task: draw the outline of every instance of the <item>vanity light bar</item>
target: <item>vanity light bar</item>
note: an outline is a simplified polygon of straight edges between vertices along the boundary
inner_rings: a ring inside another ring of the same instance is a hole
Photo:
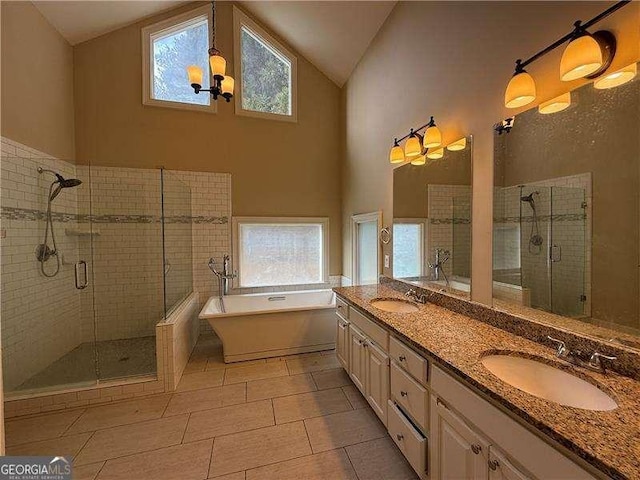
[[[531,63],[554,50],[565,43],[569,42],[562,56],[560,68],[560,76],[562,81],[570,81],[581,78],[596,78],[609,67],[615,54],[616,46],[615,36],[609,31],[603,30],[590,34],[587,29],[631,2],[631,0],[621,0],[587,22],[576,21],[572,31],[547,47],[524,61],[519,58],[516,62],[515,71],[506,88],[504,99],[504,103],[507,108],[516,108],[524,106],[534,101],[536,97],[535,83],[532,76],[524,69]]]
[[[399,164],[408,161],[413,165],[426,165],[426,159],[441,159],[444,155],[444,148],[450,151],[456,151],[465,150],[467,143],[466,137],[463,137],[445,146],[442,143],[442,133],[436,125],[433,115],[429,122],[415,129],[412,128],[408,134],[399,138],[394,138],[394,142],[389,154],[389,160],[391,164]],[[404,148],[399,144],[406,140]],[[424,135],[419,134],[423,130],[425,130]]]

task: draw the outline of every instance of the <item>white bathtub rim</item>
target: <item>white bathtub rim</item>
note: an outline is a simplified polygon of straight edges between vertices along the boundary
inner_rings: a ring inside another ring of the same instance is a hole
[[[315,310],[332,309],[336,307],[334,293],[331,303],[325,305],[303,306],[287,308],[280,308],[268,310],[261,310],[245,312],[221,312],[220,303],[220,297],[214,295],[208,299],[201,311],[199,315],[199,319],[222,318],[231,318],[241,316],[263,315],[270,314],[290,312]],[[307,293],[332,292],[332,290],[326,289],[319,289],[317,290],[307,290],[284,292],[274,292],[240,295],[243,296],[273,296],[290,295],[296,293]],[[211,304],[215,305],[216,312],[205,313],[209,308]]]

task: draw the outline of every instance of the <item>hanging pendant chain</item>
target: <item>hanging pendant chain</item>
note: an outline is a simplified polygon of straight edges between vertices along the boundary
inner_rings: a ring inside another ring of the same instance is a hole
[[[211,4],[212,14],[211,35],[212,35],[211,42],[211,47],[209,50],[210,55],[214,55],[218,53],[218,51],[216,48],[216,30],[215,7],[215,1],[212,1]]]

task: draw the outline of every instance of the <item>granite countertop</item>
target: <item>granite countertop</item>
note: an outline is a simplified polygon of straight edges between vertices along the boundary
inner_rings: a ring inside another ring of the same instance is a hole
[[[605,474],[615,478],[640,478],[640,382],[609,371],[605,375],[575,366],[575,375],[602,387],[619,405],[617,409],[610,411],[591,411],[565,406],[538,398],[509,385],[490,373],[480,362],[481,356],[491,351],[517,352],[542,358],[555,365],[566,363],[558,360],[553,349],[434,304],[420,305],[417,313],[390,313],[372,307],[369,302],[376,298],[404,298],[399,292],[383,285],[334,288],[336,294],[358,307],[410,344],[432,358],[436,364],[464,379],[467,383],[529,424],[570,450]]]

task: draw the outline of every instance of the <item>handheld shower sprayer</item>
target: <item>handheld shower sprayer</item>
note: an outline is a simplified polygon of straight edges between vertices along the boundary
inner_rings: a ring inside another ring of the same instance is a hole
[[[48,173],[53,175],[57,178],[50,184],[49,189],[46,214],[45,219],[46,224],[43,242],[36,247],[36,257],[40,264],[41,273],[46,277],[53,277],[57,275],[60,269],[60,260],[57,249],[51,208],[53,200],[58,196],[63,189],[75,187],[81,185],[82,181],[78,179],[66,179],[61,175],[55,171],[38,167],[37,170],[39,174]],[[56,267],[54,272],[50,273],[46,272],[44,268],[44,263],[49,260],[54,255],[56,259]],[[48,245],[49,230],[51,233],[51,246]]]

